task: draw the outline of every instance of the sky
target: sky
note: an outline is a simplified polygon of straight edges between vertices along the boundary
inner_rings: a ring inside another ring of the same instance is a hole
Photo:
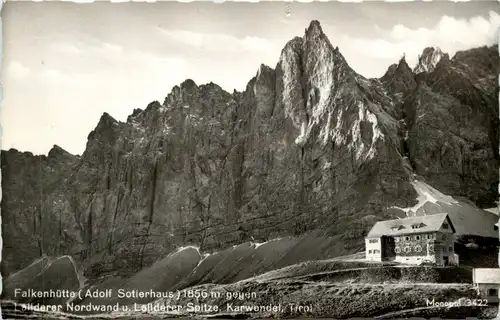
[[[275,67],[285,43],[297,35],[301,37],[312,19],[319,20],[331,43],[339,49],[353,69],[366,77],[379,77],[404,54],[410,66],[414,66],[424,47],[437,46],[452,56],[456,51],[498,43],[498,29],[500,25],[499,5],[497,1],[452,2],[447,1],[391,3],[387,2],[367,2],[359,3],[325,2],[300,3],[296,2],[227,2],[223,3],[201,2],[112,3],[102,2],[79,4],[68,2],[42,2],[8,1],[2,8],[3,34],[3,54],[2,71],[3,99],[0,110],[3,151],[12,148],[46,155],[55,143],[75,155],[84,151],[89,132],[95,128],[102,113],[107,112],[118,120],[125,121],[135,108],[143,109],[154,100],[162,102],[172,88],[187,79],[192,79],[198,84],[213,82],[231,92],[235,89],[242,91],[262,63]]]

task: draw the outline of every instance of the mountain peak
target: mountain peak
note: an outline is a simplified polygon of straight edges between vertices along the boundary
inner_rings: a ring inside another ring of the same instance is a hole
[[[197,87],[197,85],[194,81],[194,80],[191,79],[187,79],[181,83],[180,87],[183,89],[192,89]]]
[[[307,36],[316,35],[322,35],[323,33],[323,31],[319,21],[315,20],[312,20],[309,26],[306,30],[305,32]]]
[[[258,79],[263,76],[268,74],[274,72],[274,69],[264,64],[261,64],[258,69],[256,77]]]
[[[49,152],[48,155],[49,158],[56,158],[58,159],[62,157],[66,157],[74,158],[75,156],[67,151],[61,147],[57,145],[53,145],[53,146]]]
[[[398,63],[390,66],[384,75],[381,79],[384,83],[390,82],[393,78],[397,76],[398,78],[403,77],[407,78],[408,77],[413,77],[412,71],[408,64],[406,60],[406,56],[404,54],[400,59]]]
[[[441,59],[446,56],[439,47],[428,47],[423,50],[422,55],[419,56],[419,60],[417,65],[414,70],[416,74],[424,72],[432,72]]]
[[[411,73],[411,69],[408,64],[406,60],[406,56],[404,54],[399,61],[398,64],[398,69],[401,70],[410,70]]]
[[[391,65],[386,72],[380,79],[382,83],[384,83],[391,93],[396,95],[396,101],[401,102],[402,94],[410,91],[415,88],[416,84],[415,76],[407,62],[404,54],[396,65],[396,63]],[[397,114],[396,117],[400,117]]]
[[[435,46],[437,47],[429,47],[425,48],[423,52],[424,54],[428,53],[432,53],[433,52],[443,54],[443,51],[439,48],[441,47]]]
[[[406,63],[406,56],[404,53],[403,56],[400,58],[399,63],[399,64]]]
[[[119,123],[119,122],[108,113],[104,112],[101,116],[97,125],[94,130],[90,132],[87,138],[88,142],[89,141],[95,138],[96,138],[96,134],[98,136],[107,135],[107,131],[108,133],[113,127],[117,127]]]
[[[105,112],[104,112],[100,118],[100,119],[97,126],[100,127],[108,127],[112,125],[117,123],[117,120],[112,117],[109,113]]]
[[[55,144],[54,146],[53,144],[53,146],[49,152],[49,155],[52,151],[52,153],[65,152],[67,152],[64,149],[59,146]]]

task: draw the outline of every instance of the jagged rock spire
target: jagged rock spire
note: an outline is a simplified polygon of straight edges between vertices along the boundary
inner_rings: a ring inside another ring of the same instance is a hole
[[[442,58],[447,56],[447,54],[444,54],[439,47],[428,47],[423,50],[423,54],[419,56],[419,60],[417,65],[414,70],[416,74],[424,72],[432,72],[436,66]]]

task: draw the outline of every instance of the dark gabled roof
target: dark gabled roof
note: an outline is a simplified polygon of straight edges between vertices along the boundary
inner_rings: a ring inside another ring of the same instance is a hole
[[[439,231],[444,222],[447,220],[454,233],[455,231],[454,227],[452,224],[446,213],[440,213],[442,214],[437,214],[418,216],[392,220],[380,221],[375,224],[367,235],[367,238],[382,237],[380,236],[388,235],[392,236],[397,235],[414,234]],[[418,228],[411,228],[416,225],[421,226]]]

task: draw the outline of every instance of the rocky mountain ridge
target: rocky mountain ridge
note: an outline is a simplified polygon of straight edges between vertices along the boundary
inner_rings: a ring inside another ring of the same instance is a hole
[[[2,202],[4,250],[3,274],[21,269],[41,255],[70,255],[83,266],[87,278],[96,279],[110,273],[133,274],[181,246],[195,244],[203,250],[211,251],[252,240],[266,241],[282,236],[301,236],[312,232],[331,239],[331,248],[323,250],[324,255],[332,256],[359,251],[363,246],[363,237],[376,220],[406,215],[405,209],[417,205],[419,195],[413,183],[417,176],[447,195],[467,197],[480,207],[491,207],[497,198],[498,172],[498,83],[498,49],[485,47],[457,53],[451,60],[444,55],[432,70],[415,74],[403,58],[380,79],[367,79],[352,70],[338,49],[333,47],[317,21],[312,21],[302,37],[295,37],[285,45],[275,69],[262,64],[243,92],[228,93],[215,84],[198,85],[190,79],[173,88],[163,103],[151,102],[145,110],[137,109],[123,123],[105,113],[89,136],[85,152],[79,157],[69,155],[56,147],[45,157],[10,150],[2,152]]]

